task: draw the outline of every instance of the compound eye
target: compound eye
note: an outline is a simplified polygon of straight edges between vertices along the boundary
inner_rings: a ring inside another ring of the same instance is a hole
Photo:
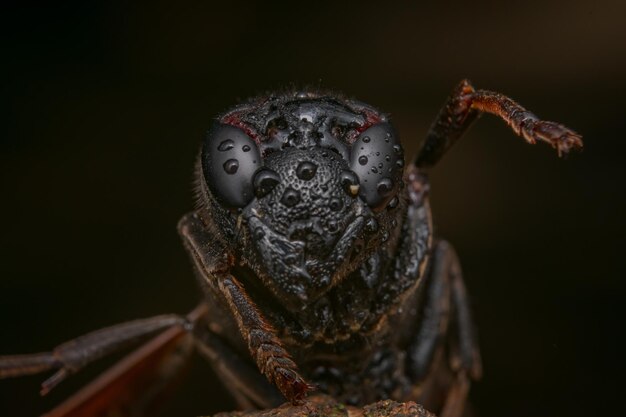
[[[255,142],[241,129],[228,125],[216,124],[209,132],[203,144],[202,155],[202,166],[204,178],[210,190],[220,203],[229,208],[241,208],[247,205],[254,196],[253,177],[255,172],[261,165],[261,159],[259,150]]]
[[[394,129],[389,123],[379,123],[362,132],[352,146],[350,160],[351,168],[359,179],[360,185],[359,195],[373,210],[382,210],[396,194],[402,177],[403,165],[403,151]]]

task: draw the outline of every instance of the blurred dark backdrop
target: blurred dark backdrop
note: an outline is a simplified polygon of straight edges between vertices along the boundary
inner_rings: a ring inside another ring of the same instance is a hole
[[[416,6],[403,2],[338,4],[304,3],[278,5],[232,2],[218,6],[191,7],[159,0],[144,8],[113,1],[103,5],[66,3],[43,7],[21,3],[1,6],[2,55],[0,165],[0,354],[47,350],[57,343],[102,326],[159,313],[189,311],[199,297],[188,260],[174,228],[179,217],[192,207],[191,175],[200,141],[216,113],[253,94],[293,83],[339,90],[390,112],[410,153],[414,152],[449,91],[465,76],[478,86],[508,94],[544,118],[561,122],[584,134],[585,152],[560,160],[549,146],[528,146],[492,117],[484,116],[432,173],[432,199],[437,231],[455,245],[461,257],[479,328],[485,368],[484,380],[472,386],[471,399],[481,416],[566,416],[618,414],[624,386],[624,222],[626,50],[626,2],[528,2],[514,6],[496,2]],[[39,377],[0,381],[0,416],[30,416],[61,401],[96,372],[92,370],[71,379],[45,399],[38,398]],[[198,360],[164,415],[193,416],[232,408],[205,362]]]

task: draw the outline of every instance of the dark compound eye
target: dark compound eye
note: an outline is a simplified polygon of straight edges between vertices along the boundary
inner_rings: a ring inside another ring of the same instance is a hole
[[[393,127],[388,123],[380,123],[369,128],[360,134],[356,141],[352,145],[350,161],[351,168],[359,179],[359,196],[371,207],[376,210],[382,210],[397,192],[402,177],[403,157],[403,151]]]
[[[243,130],[229,125],[216,124],[209,132],[203,144],[202,155],[202,167],[205,180],[210,190],[220,202],[229,208],[240,208],[246,206],[252,199],[254,195],[253,177],[255,172],[261,165],[260,153],[256,144]]]

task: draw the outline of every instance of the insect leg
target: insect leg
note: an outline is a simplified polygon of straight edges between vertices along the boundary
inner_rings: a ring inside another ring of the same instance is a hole
[[[582,148],[582,137],[577,133],[558,123],[540,120],[533,114],[511,99],[499,93],[483,90],[475,90],[468,80],[463,80],[455,89],[449,97],[432,125],[422,146],[415,160],[415,165],[421,168],[433,167],[445,153],[463,134],[480,114],[485,113],[493,114],[505,121],[513,130],[517,134],[533,145],[538,141],[543,141],[556,148],[559,155],[566,153],[573,149]]]
[[[233,261],[225,250],[219,250],[219,242],[212,234],[199,213],[194,212],[183,217],[179,224],[179,232],[183,239],[186,247],[191,255],[203,285],[225,301],[235,321],[252,357],[255,361],[259,370],[264,374],[271,383],[275,384],[284,396],[294,403],[298,403],[312,387],[299,374],[295,363],[276,335],[276,331],[266,319],[256,305],[250,298],[242,284],[229,272]]]
[[[259,369],[268,379],[272,383],[274,383],[285,397],[295,403],[299,402],[312,387],[299,375],[296,365],[276,335],[276,331],[265,319],[245,291],[242,285],[232,275],[218,276],[218,285],[234,315],[240,331],[247,343],[249,350]]]
[[[177,325],[185,326],[188,322],[184,317],[176,315],[162,315],[149,318],[136,320],[112,326],[89,333],[59,345],[53,351],[32,354],[0,356],[0,378],[12,377],[38,373],[53,369],[59,370],[42,384],[42,395],[46,394],[69,375],[78,371],[90,363],[105,356],[135,344],[167,328]]]
[[[420,325],[409,350],[409,370],[414,381],[421,381],[426,377],[432,366],[435,353],[443,344],[448,327],[450,312],[450,286],[451,252],[441,249],[441,244],[438,244],[435,249],[432,258],[430,267],[427,272],[423,292],[421,296]]]
[[[221,378],[241,409],[271,408],[281,404],[284,400],[278,390],[272,385],[259,373],[257,368],[245,360],[217,335],[213,333],[206,327],[200,327],[194,332],[198,352],[209,361],[214,370]]]
[[[421,323],[409,351],[409,371],[414,381],[425,381],[429,376],[432,386],[425,387],[425,398],[438,398],[431,392],[439,390],[438,380],[449,379],[440,386],[448,386],[439,416],[459,416],[464,405],[469,387],[469,378],[478,379],[481,375],[481,361],[458,257],[451,246],[446,241],[439,241],[435,247],[422,298]],[[437,372],[441,375],[430,375]]]

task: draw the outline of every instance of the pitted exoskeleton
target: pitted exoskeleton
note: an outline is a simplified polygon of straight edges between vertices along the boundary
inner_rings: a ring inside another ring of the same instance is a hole
[[[203,145],[200,178],[200,200],[210,204],[217,219],[214,224],[226,226],[221,230],[225,246],[235,244],[241,255],[241,262],[254,271],[267,289],[294,313],[316,301],[367,259],[399,226],[393,212],[399,205],[404,158],[396,133],[383,115],[358,103],[341,102],[332,97],[309,95],[300,98],[286,95],[273,97],[241,106],[221,117],[209,132]]]
[[[453,92],[433,124],[416,159],[406,161],[399,136],[387,116],[371,106],[333,94],[315,91],[288,91],[257,97],[216,118],[203,143],[196,174],[198,207],[180,220],[179,230],[206,295],[201,308],[188,317],[162,316],[115,326],[69,342],[50,353],[0,358],[0,377],[60,368],[43,386],[47,390],[94,359],[166,327],[181,325],[194,337],[199,351],[207,358],[241,407],[271,407],[286,399],[301,402],[308,391],[319,390],[347,403],[364,404],[387,398],[417,401],[444,417],[461,416],[470,381],[481,376],[481,362],[458,259],[449,243],[433,238],[427,172],[482,112],[493,113],[506,121],[516,133],[531,143],[541,139],[563,153],[582,146],[581,136],[557,123],[542,121],[510,99],[499,94],[475,89],[465,80]]]

